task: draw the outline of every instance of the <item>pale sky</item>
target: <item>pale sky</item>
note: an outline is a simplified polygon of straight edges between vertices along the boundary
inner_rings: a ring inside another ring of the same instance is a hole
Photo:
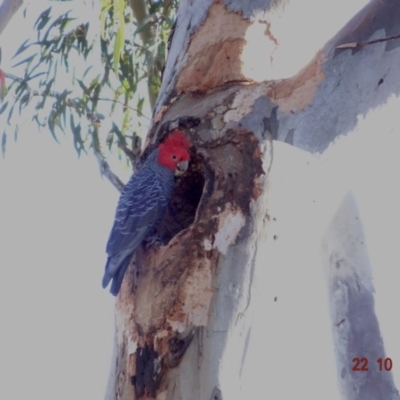
[[[0,345],[0,399],[16,400],[27,398],[47,400],[103,399],[109,373],[114,327],[114,297],[100,287],[105,260],[105,248],[119,194],[106,179],[101,179],[95,158],[83,155],[79,160],[69,136],[60,138],[61,144],[57,144],[46,129],[39,135],[35,123],[27,122],[20,130],[18,142],[14,144],[13,135],[9,136],[5,160],[0,157],[0,266],[4,276],[0,281],[0,314],[1,322]],[[13,40],[1,41],[3,52],[3,69],[7,66],[9,58],[27,36],[32,34],[29,24],[15,17],[1,37],[13,38]]]

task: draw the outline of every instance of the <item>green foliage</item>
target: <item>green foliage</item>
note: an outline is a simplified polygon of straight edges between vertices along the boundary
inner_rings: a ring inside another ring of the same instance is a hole
[[[125,23],[125,17],[124,13],[125,5],[125,0],[102,0],[101,21],[101,36],[103,40],[106,40],[106,34],[105,30],[106,26],[106,17],[113,7],[112,11],[114,19],[114,25],[117,25],[117,30],[115,36],[113,56],[113,63],[115,75],[118,75],[119,61],[123,59],[124,51]]]
[[[22,71],[19,77],[5,71],[8,92],[0,106],[0,114],[6,115],[6,128],[2,135],[2,153],[6,151],[7,133],[11,128],[18,132],[20,118],[29,114],[39,128],[47,126],[55,141],[60,134],[72,134],[73,144],[78,154],[93,149],[97,158],[105,159],[104,148],[109,152],[122,151],[122,159],[134,162],[132,156],[137,150],[137,137],[148,123],[149,118],[144,115],[161,86],[161,74],[165,63],[167,43],[177,2],[170,0],[155,2],[144,0],[145,16],[139,20],[135,17],[135,13],[125,0],[102,0],[100,14],[95,23],[91,22],[89,16],[74,15],[74,1],[69,2],[72,10],[56,16],[51,6],[43,11],[34,23],[35,39],[28,39],[21,44],[15,53],[13,71]],[[111,128],[104,133],[104,125]]]

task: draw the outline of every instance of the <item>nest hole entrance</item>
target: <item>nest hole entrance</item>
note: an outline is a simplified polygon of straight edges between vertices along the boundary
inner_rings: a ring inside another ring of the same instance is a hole
[[[158,233],[163,242],[167,243],[177,234],[181,231],[189,227],[194,221],[197,209],[203,193],[205,181],[203,164],[198,154],[192,151],[189,167],[185,174],[177,180],[168,209],[162,222]]]

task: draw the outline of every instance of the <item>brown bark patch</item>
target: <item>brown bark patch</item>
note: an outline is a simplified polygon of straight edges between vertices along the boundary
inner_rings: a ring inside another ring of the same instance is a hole
[[[241,54],[246,43],[245,36],[247,30],[252,23],[237,14],[228,12],[223,4],[219,2],[216,2],[210,7],[208,15],[203,24],[194,35],[188,48],[186,56],[188,59],[180,74],[177,84],[177,88],[179,92],[184,92],[205,91],[228,82],[237,81],[252,81],[246,77],[242,71],[242,63]]]
[[[280,106],[280,110],[287,113],[296,110],[303,111],[305,107],[312,104],[319,85],[324,80],[326,76],[321,65],[327,60],[325,55],[321,50],[308,65],[292,78],[286,79],[272,84],[266,94],[276,103]]]
[[[208,313],[213,293],[212,282],[213,275],[209,260],[205,258],[196,267],[191,269],[182,286],[179,292],[179,296],[172,309],[168,318],[168,322],[175,331],[182,332],[188,325],[201,326],[206,326],[208,321]]]
[[[141,271],[135,298],[136,302],[135,317],[136,325],[144,332],[155,332],[164,324],[166,316],[170,316],[170,322],[175,321],[173,328],[182,331],[189,325],[201,325],[206,324],[211,297],[207,292],[211,290],[211,273],[202,262],[205,258],[204,249],[192,239],[197,233],[191,229],[174,237],[167,246],[163,247],[158,252],[151,252],[140,257],[142,264],[147,266]],[[196,283],[191,292],[190,283]],[[197,280],[192,279],[195,275]]]

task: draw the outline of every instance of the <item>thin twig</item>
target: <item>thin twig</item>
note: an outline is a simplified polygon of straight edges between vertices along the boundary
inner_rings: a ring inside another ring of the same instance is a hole
[[[144,114],[139,110],[133,107],[129,106],[122,102],[114,99],[100,98],[94,99],[96,98],[90,97],[89,99],[93,101],[96,100],[101,101],[105,101],[114,102],[132,110],[136,112],[142,116],[143,117],[150,121],[150,119]]]
[[[21,84],[24,84],[28,93],[33,96],[43,96],[56,97],[60,94],[59,93],[53,92],[46,93],[44,92],[40,92],[36,89],[32,89],[28,84],[26,79],[21,78],[9,73],[5,73],[6,78],[10,79],[17,82]]]
[[[101,150],[101,146],[98,131],[98,124],[96,114],[96,110],[100,92],[102,86],[107,82],[109,74],[110,67],[106,64],[104,73],[100,85],[96,86],[94,90],[94,97],[92,101],[92,113],[87,113],[87,118],[91,121],[93,128],[91,138],[92,136],[92,145],[95,157],[96,157],[99,165],[101,174],[105,176],[114,187],[121,192],[122,192],[124,185],[120,179],[112,171],[106,159]]]
[[[400,38],[400,34],[388,37],[369,41],[355,42],[348,43],[337,46],[336,47],[337,49],[341,49],[354,48],[365,46],[377,43],[384,42]]]
[[[130,137],[132,141],[132,149],[128,148],[125,141],[120,141],[118,142],[118,146],[125,154],[129,159],[131,162],[132,167],[133,171],[135,171],[140,158],[141,150],[141,140],[139,136],[133,136],[131,137]]]
[[[6,73],[5,72],[5,76],[10,79],[11,79],[20,83],[23,83],[27,84],[27,81],[24,79],[16,76],[12,74]],[[27,85],[27,86],[32,92],[32,89]]]
[[[116,189],[120,192],[122,192],[124,185],[122,181],[118,178],[116,174],[113,173],[107,161],[101,151],[100,142],[98,134],[98,128],[95,126],[93,126],[92,137],[93,152],[98,162],[100,169],[101,174],[105,176]]]
[[[173,3],[173,0],[164,0],[164,2],[161,14],[162,16],[162,17],[166,18]]]
[[[155,35],[153,23],[145,22],[149,16],[147,5],[145,0],[130,0],[129,3],[132,9],[135,18],[137,22],[138,27],[142,27],[139,34],[142,40],[143,44],[150,43],[155,40]],[[149,63],[146,63],[145,67],[147,71],[148,81],[148,88],[149,100],[151,108],[154,109],[156,98],[157,100],[157,93],[154,89],[151,84],[151,78],[153,74],[150,67]]]
[[[123,182],[118,177],[111,169],[106,159],[101,150],[100,142],[98,134],[98,128],[95,121],[92,119],[91,115],[97,115],[95,114],[88,113],[87,116],[92,123],[93,128],[92,137],[92,143],[93,151],[99,165],[101,174],[106,177],[113,186],[120,192],[123,190],[124,186]],[[43,96],[56,97],[60,96],[60,93],[54,92],[44,93],[31,88],[27,83],[25,79],[16,76],[7,72],[6,77],[13,80],[26,85],[26,89],[29,94],[35,96]],[[97,106],[97,101],[112,101],[118,103],[139,113],[146,118],[142,112],[134,108],[128,106],[118,100],[102,98],[98,97],[98,91],[96,96],[89,98],[93,103],[93,108]],[[122,147],[120,143],[119,146],[121,148],[131,161],[133,166],[135,166],[137,161],[137,157],[134,151],[129,150],[126,145]],[[74,104],[74,101],[67,101],[67,105]],[[106,74],[103,79],[104,81],[107,79]]]
[[[132,150],[131,150],[125,145],[120,142],[119,141],[118,146],[130,160],[133,167],[135,166],[137,162],[137,158]]]
[[[125,185],[123,183],[111,170],[110,166],[101,153],[95,150],[94,149],[94,154],[97,159],[100,169],[101,174],[105,176],[114,187],[121,193]]]
[[[21,84],[26,84],[26,90],[33,96],[39,96],[57,97],[61,94],[53,91],[48,93],[43,92],[39,92],[39,91],[30,87],[25,79],[21,78],[9,73],[5,73],[6,77],[17,82]],[[125,103],[118,100],[98,97],[98,98],[93,97],[89,97],[89,100],[94,101],[103,101],[114,102],[132,110],[136,112],[148,120],[150,120],[144,113],[139,110],[135,108],[125,104]],[[73,104],[69,101],[67,101],[67,104]],[[68,91],[68,94],[72,93],[72,91]]]

